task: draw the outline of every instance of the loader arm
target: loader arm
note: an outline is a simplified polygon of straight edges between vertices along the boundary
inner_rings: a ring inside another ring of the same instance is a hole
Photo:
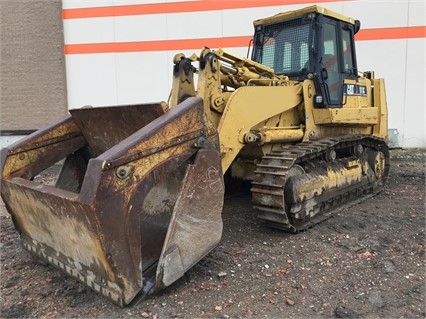
[[[303,101],[302,83],[289,81],[286,76],[276,76],[271,69],[253,61],[236,56],[221,49],[214,51],[204,47],[199,57],[195,55],[187,58],[182,54],[176,55],[174,59],[174,74],[170,105],[174,106],[189,96],[196,95],[203,98],[205,114],[216,127],[219,133],[220,147],[222,162],[222,173],[226,172],[241,150],[247,143],[247,137],[254,127],[265,121],[300,105]],[[194,72],[198,73],[197,91],[194,88]],[[199,61],[199,70],[192,66],[193,61]]]
[[[246,144],[245,137],[254,126],[272,117],[296,107],[302,102],[302,85],[296,85],[294,86],[263,86],[259,87],[255,86],[248,86],[240,88],[232,94],[227,103],[218,126],[220,145],[222,160],[222,171],[226,172],[240,151]],[[254,108],[251,105],[259,106]]]

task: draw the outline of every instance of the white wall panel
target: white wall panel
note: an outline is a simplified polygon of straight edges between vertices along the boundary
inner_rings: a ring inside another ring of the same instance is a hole
[[[144,53],[125,53],[116,55],[117,75],[117,96],[118,104],[135,104],[152,102],[167,101],[170,89],[171,75],[169,71],[172,67],[172,59],[168,60],[168,56],[167,52],[146,52]]]
[[[253,22],[255,20],[266,17],[282,12],[282,6],[278,6],[274,7],[265,7],[245,9],[223,10],[223,36],[227,37],[232,36],[251,35],[254,33]]]
[[[114,22],[115,40],[118,42],[127,42],[150,41],[154,41],[168,39],[168,19],[166,14],[157,14],[155,15],[129,16],[130,17],[118,17],[114,18]]]
[[[404,96],[405,92],[404,81],[406,53],[406,44],[407,40],[382,40],[374,42],[374,49],[372,49],[372,41],[362,41],[358,42],[356,47],[357,51],[358,67],[360,71],[375,71],[375,78],[385,78],[389,117],[389,128],[403,128],[403,122],[402,111],[404,108]]]
[[[81,107],[85,105],[100,106],[117,104],[116,69],[115,54],[92,54],[88,55],[66,55],[66,73],[68,93],[68,107],[71,109]]]
[[[363,71],[374,70],[376,77],[385,78],[389,115],[389,128],[397,128],[399,132],[399,144],[404,147],[426,147],[425,127],[426,123],[425,114],[425,107],[426,103],[424,94],[426,85],[425,78],[425,39],[402,39],[400,40],[392,40],[372,41],[362,41],[357,43],[357,49],[359,69]]]
[[[222,35],[222,11],[216,11],[212,11],[189,13],[180,13],[168,14],[167,22],[168,26],[168,39],[208,38],[221,37]]]
[[[422,0],[410,0],[408,4],[409,10],[409,14],[408,23],[413,26],[422,25],[424,26],[426,22],[426,1]]]
[[[342,13],[350,17],[361,21],[361,29],[386,28],[401,26],[407,26],[408,12],[408,0],[397,0],[393,1],[385,0],[377,0],[373,1],[369,0],[362,0],[358,1],[350,1],[344,2]],[[326,7],[330,7],[327,3]]]
[[[65,44],[76,44],[93,43],[114,42],[115,38],[114,25],[114,18],[88,18],[90,19],[63,20]]]
[[[405,147],[411,147],[426,146],[426,135],[425,131],[426,127],[425,109],[426,103],[425,93],[426,87],[426,83],[425,79],[426,73],[425,64],[426,60],[425,53],[425,39],[409,39],[407,45],[407,53],[405,69],[405,78],[400,78],[401,86],[404,86],[405,90],[404,109],[403,118],[404,122],[402,128],[400,136],[401,140],[401,144]]]

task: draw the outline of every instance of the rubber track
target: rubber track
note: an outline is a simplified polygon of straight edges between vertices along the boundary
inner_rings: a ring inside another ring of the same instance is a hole
[[[374,195],[382,190],[387,180],[389,172],[389,150],[383,139],[368,135],[350,135],[305,142],[294,145],[286,145],[279,151],[274,151],[265,155],[255,171],[256,176],[252,183],[252,196],[255,209],[259,210],[258,217],[272,227],[282,229],[291,232],[296,232],[304,230],[324,220],[337,211],[360,202]],[[288,173],[293,166],[324,159],[327,152],[332,149],[336,151],[351,148],[360,143],[366,149],[384,152],[385,158],[385,171],[381,180],[371,183],[359,185],[342,190],[337,190],[332,198],[328,198],[320,211],[312,218],[306,218],[300,221],[294,218],[295,211],[290,207],[288,214],[284,198],[284,187]]]

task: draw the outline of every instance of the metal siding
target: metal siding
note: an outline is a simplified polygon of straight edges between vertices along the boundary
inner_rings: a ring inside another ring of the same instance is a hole
[[[425,39],[409,39],[406,44],[406,57],[404,67],[404,77],[400,78],[398,84],[401,88],[400,93],[403,97],[403,101],[402,108],[395,104],[392,111],[394,116],[403,118],[402,126],[397,127],[400,132],[400,145],[407,148],[416,147],[426,147],[426,118],[425,113],[426,99],[425,95],[426,83],[425,78],[426,74],[425,63]]]

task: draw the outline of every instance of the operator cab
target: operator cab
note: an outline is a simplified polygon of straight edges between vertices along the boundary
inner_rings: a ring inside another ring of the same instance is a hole
[[[348,79],[356,80],[358,75],[354,43],[354,36],[360,27],[360,22],[323,8],[316,6],[312,6],[302,11],[298,11],[297,17],[294,12],[284,13],[268,18],[255,21],[254,46],[252,56],[253,60],[271,68],[279,75],[285,75],[294,80],[314,79],[317,95],[315,101],[317,107],[343,107],[344,80]]]

